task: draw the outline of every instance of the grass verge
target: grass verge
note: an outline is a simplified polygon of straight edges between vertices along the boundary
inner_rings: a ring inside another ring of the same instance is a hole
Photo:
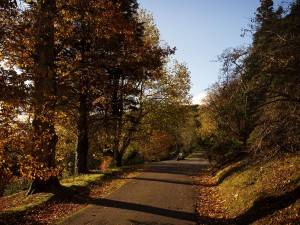
[[[95,198],[100,198],[105,196],[126,183],[129,179],[138,175],[142,167],[134,166],[136,167],[127,167],[115,169],[109,172],[104,174],[96,171],[89,174],[86,174],[61,180],[62,187],[61,188],[50,193],[42,193],[26,196],[26,190],[13,195],[0,198],[0,224],[52,224],[72,214],[92,202]]]
[[[210,171],[203,171],[198,180],[199,187],[201,192],[197,208],[199,215],[200,224],[251,224],[255,225],[264,224],[298,224],[300,220],[300,157],[297,153],[296,155],[284,155],[266,162],[254,165],[250,165],[245,161],[238,162],[225,168],[218,172],[215,176],[211,176]]]

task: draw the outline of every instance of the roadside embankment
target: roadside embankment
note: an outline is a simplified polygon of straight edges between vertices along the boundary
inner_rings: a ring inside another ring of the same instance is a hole
[[[254,225],[267,224],[299,224],[300,220],[300,154],[282,155],[274,159],[254,164],[247,161],[240,161],[225,167],[213,175],[210,169],[201,172],[196,182],[199,185],[197,209],[200,224],[250,224]]]

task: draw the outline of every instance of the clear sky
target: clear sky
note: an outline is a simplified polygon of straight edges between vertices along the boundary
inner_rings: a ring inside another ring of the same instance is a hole
[[[260,4],[260,0],[138,0],[140,7],[152,13],[156,24],[160,32],[161,39],[165,41],[172,47],[177,47],[175,58],[180,62],[185,62],[190,70],[192,84],[191,93],[198,104],[199,97],[203,95],[208,87],[217,81],[220,64],[214,61],[225,49],[251,43],[252,39],[249,35],[245,37],[241,37],[243,28],[249,28],[250,19],[254,17],[254,13]],[[274,1],[275,7],[281,1],[279,0]]]

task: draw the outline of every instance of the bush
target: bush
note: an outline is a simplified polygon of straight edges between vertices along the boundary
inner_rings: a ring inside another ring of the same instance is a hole
[[[105,157],[100,166],[100,168],[102,172],[106,172],[111,168],[115,167],[115,163],[112,157]]]
[[[123,161],[123,165],[132,165],[143,164],[144,162],[143,158],[140,153],[136,150],[130,150],[124,157]]]
[[[18,177],[15,177],[11,178],[6,186],[4,191],[3,192],[3,196],[6,196],[14,194],[22,190],[26,190],[29,189],[31,182],[31,181]]]
[[[7,172],[4,170],[0,170],[0,196],[3,196],[5,192],[5,190],[8,185],[11,178],[11,175]]]
[[[243,146],[242,147],[242,143],[233,140],[227,139],[225,140],[215,140],[212,146],[208,151],[207,149],[207,155],[209,160],[214,160],[220,165],[224,165],[233,160],[241,151]]]

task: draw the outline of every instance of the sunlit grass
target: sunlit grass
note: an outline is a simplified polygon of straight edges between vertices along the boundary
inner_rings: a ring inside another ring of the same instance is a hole
[[[259,199],[268,196],[279,196],[300,186],[300,159],[299,155],[294,155],[270,161],[266,163],[258,165],[246,167],[234,173],[219,184],[219,191],[224,200],[224,204],[230,217],[235,217],[246,211],[251,207],[252,207],[254,202]],[[224,171],[216,174],[216,180],[218,180]],[[292,208],[300,208],[298,200]],[[234,165],[238,167],[238,164]]]
[[[14,213],[24,211],[28,209],[33,208],[42,204],[50,200],[54,195],[53,193],[39,193],[32,195],[26,195],[27,191],[22,191],[17,194],[12,195],[4,197],[6,201],[10,201],[11,205],[12,206],[8,208],[3,210],[6,213]]]
[[[87,186],[91,183],[97,182],[98,181],[102,179],[105,175],[106,174],[100,173],[96,173],[94,174],[85,174],[77,176],[70,177],[65,179],[61,180],[61,184],[66,187],[75,186],[81,186],[79,187]]]
[[[10,202],[10,207],[6,209],[2,210],[6,213],[14,213],[27,210],[28,209],[36,207],[43,204],[51,199],[56,194],[52,193],[44,192],[26,196],[26,191],[22,191],[20,192],[9,196],[3,197],[5,200]],[[84,174],[63,179],[60,182],[62,186],[67,188],[72,187],[83,187],[88,186],[92,183],[99,181],[104,178],[105,174],[101,173],[94,173],[90,174]],[[62,188],[62,192],[66,191]],[[56,191],[59,192],[59,190]]]

